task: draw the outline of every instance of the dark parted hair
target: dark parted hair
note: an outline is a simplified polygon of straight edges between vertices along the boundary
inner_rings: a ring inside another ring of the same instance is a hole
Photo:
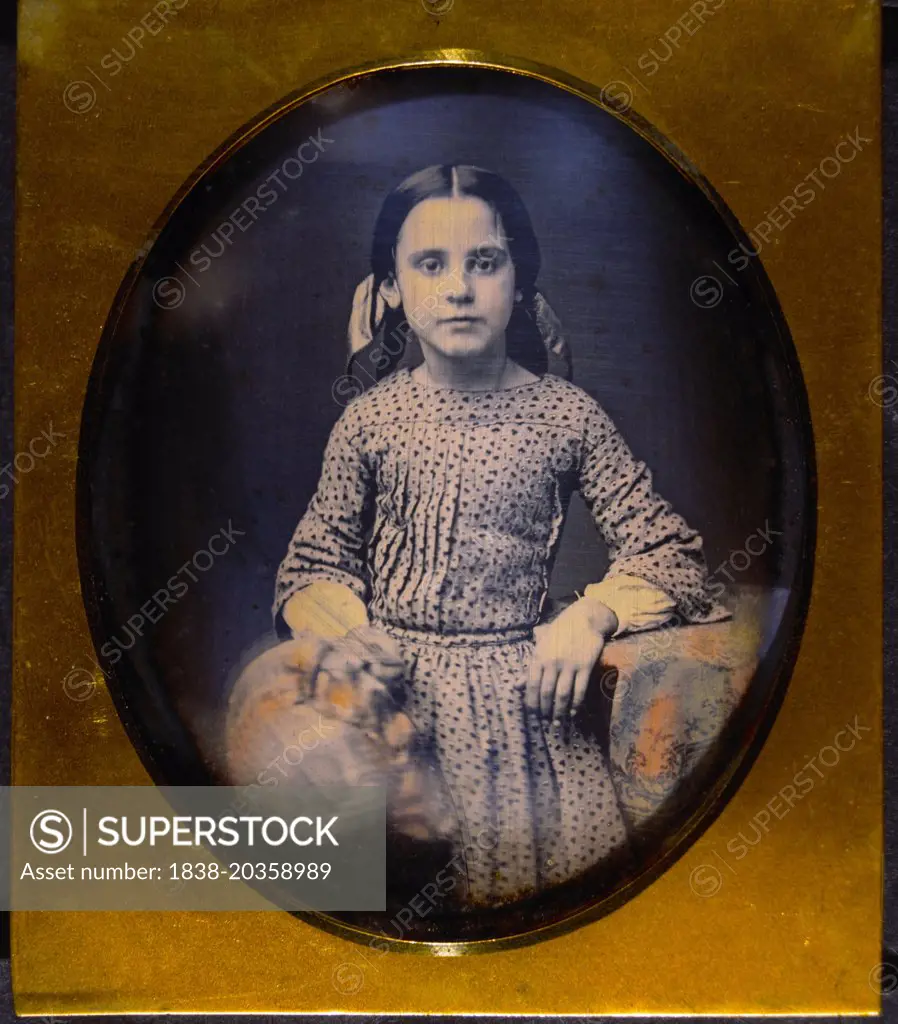
[[[500,175],[477,166],[444,164],[426,167],[406,178],[386,196],[376,222],[371,252],[372,296],[376,297],[383,282],[395,273],[395,249],[402,226],[415,206],[427,199],[452,197],[457,195],[478,198],[486,202],[499,217],[515,271],[515,288],[522,293],[522,301],[515,303],[506,331],[508,357],[540,376],[548,370],[548,356],[534,313],[536,281],[540,267],[540,250],[528,212],[516,190]],[[381,326],[376,323],[376,301],[372,301],[369,326],[373,340],[351,360],[349,372],[355,359],[361,360],[376,379],[381,379],[395,369],[414,333],[403,309],[392,310],[387,305]]]

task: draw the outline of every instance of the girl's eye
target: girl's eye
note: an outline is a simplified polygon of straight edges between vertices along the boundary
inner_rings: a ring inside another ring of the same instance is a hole
[[[497,268],[498,262],[496,256],[477,256],[466,259],[466,272],[476,274],[485,274],[492,273]]]
[[[435,274],[439,272],[441,268],[441,261],[435,257],[428,257],[419,262],[419,267],[425,274]]]

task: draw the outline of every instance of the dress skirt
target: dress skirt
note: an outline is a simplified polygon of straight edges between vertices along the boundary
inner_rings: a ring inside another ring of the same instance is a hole
[[[509,630],[485,634],[448,635],[373,622],[398,642],[407,666],[408,691],[406,709],[426,750],[443,774],[460,825],[460,856],[468,882],[468,902],[472,905],[493,906],[534,895],[548,887],[571,879],[627,847],[627,830],[602,746],[573,722],[555,722],[525,707],[525,687],[534,645],[531,631]]]

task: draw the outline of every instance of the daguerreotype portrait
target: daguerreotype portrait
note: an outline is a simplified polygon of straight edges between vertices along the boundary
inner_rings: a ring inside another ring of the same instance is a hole
[[[364,74],[293,104],[209,165],[137,258],[141,266],[104,338],[86,405],[79,498],[83,579],[97,649],[143,757],[158,781],[264,787],[383,784],[387,789],[387,906],[383,913],[335,913],[323,924],[386,940],[455,942],[506,937],[612,909],[621,892],[648,885],[722,806],[771,727],[801,636],[813,556],[813,462],[802,379],[783,316],[755,251],[711,188],[622,107],[583,98],[539,78],[459,65]]]

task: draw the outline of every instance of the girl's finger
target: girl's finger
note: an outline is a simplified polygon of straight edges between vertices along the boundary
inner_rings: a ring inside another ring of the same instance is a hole
[[[540,687],[540,696],[539,703],[541,714],[547,718],[551,715],[558,675],[558,671],[555,663],[548,663],[543,669]]]
[[[531,662],[525,690],[525,703],[528,708],[532,710],[538,710],[540,703],[540,691],[542,675],[542,662],[534,655]]]
[[[554,719],[559,720],[567,714],[573,694],[575,679],[575,669],[571,666],[565,666],[559,673],[555,688],[554,707]]]
[[[586,694],[591,673],[591,669],[585,669],[581,668],[575,673],[573,694],[570,711],[571,715],[575,714],[579,710],[583,703]]]

